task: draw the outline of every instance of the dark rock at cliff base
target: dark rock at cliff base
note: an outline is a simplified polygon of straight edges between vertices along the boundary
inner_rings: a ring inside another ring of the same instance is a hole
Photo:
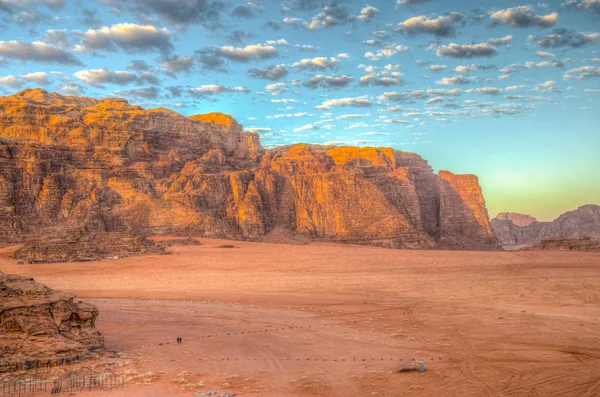
[[[40,237],[29,239],[24,246],[13,253],[14,258],[29,263],[47,263],[70,262],[93,261],[107,259],[113,259],[131,256],[157,254],[165,253],[164,246],[150,241],[145,238],[128,233],[94,233],[88,233],[74,232],[61,237]]]
[[[552,237],[554,238],[544,239],[534,245],[523,249],[526,250],[549,250],[572,251],[595,252],[600,252],[600,241],[594,241],[587,237],[566,239],[562,237]]]

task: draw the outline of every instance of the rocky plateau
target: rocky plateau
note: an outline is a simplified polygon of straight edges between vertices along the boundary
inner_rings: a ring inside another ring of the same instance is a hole
[[[264,151],[257,133],[246,132],[231,116],[215,113],[186,117],[167,109],[144,109],[122,100],[64,96],[39,89],[28,89],[11,96],[0,97],[0,244],[6,246],[36,239],[68,235],[100,235],[104,233],[127,233],[143,236],[163,235],[208,237],[284,243],[288,242],[325,241],[377,245],[395,248],[496,249],[498,244],[491,227],[478,179],[473,175],[456,175],[444,170],[434,175],[426,160],[415,154],[386,148],[321,146],[301,144]]]

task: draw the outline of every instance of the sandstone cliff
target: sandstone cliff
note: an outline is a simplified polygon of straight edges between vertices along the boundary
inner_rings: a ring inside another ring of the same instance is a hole
[[[282,147],[266,152],[262,149],[257,134],[247,132],[230,116],[218,113],[186,117],[165,109],[145,110],[120,99],[97,100],[89,98],[65,97],[35,88],[0,99],[0,243],[14,243],[33,236],[58,234],[65,230],[78,230],[84,233],[125,231],[143,235],[185,235],[280,242],[288,234],[295,241],[306,239],[372,244],[401,248],[447,248],[488,249],[496,247],[496,240],[491,230],[482,194],[476,176],[456,175],[444,171],[435,176],[425,160],[415,154],[390,149],[301,145]]]
[[[584,205],[575,210],[564,213],[552,222],[531,222],[524,226],[520,226],[514,222],[509,218],[500,215],[490,221],[495,234],[502,245],[506,246],[531,245],[539,243],[544,239],[558,238],[569,239],[577,239],[588,237],[594,240],[600,241],[600,206],[596,205]]]
[[[85,358],[104,350],[103,338],[95,327],[95,321],[99,311],[92,305],[81,302],[75,302],[72,295],[54,291],[30,278],[0,273],[0,372],[14,369],[19,365],[37,360],[43,363],[52,363],[67,359]]]

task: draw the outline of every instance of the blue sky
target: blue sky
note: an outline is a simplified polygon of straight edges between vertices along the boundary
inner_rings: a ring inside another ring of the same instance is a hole
[[[233,2],[217,0],[0,0],[0,95],[7,95],[27,87],[39,87],[69,95],[100,97],[121,97],[147,108],[163,106],[187,115],[218,111],[232,114],[245,128],[259,132],[265,148],[300,142],[390,147],[415,152],[428,159],[433,168],[479,175],[491,216],[500,211],[526,212],[545,221],[585,203],[600,203],[600,111],[600,0],[573,0],[530,3],[509,0],[492,1],[396,0],[392,1],[308,0]]]

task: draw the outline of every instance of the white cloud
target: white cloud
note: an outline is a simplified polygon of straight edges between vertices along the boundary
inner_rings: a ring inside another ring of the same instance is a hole
[[[131,23],[120,23],[107,27],[105,26],[99,29],[91,29],[85,32],[74,33],[82,38],[81,43],[74,46],[74,50],[80,52],[91,52],[101,50],[115,51],[121,49],[128,53],[132,53],[150,51],[167,52],[172,49],[171,38],[171,34],[168,29],[164,28],[159,29],[150,25],[139,25]]]
[[[231,87],[224,86],[220,85],[213,84],[209,85],[204,85],[199,87],[193,88],[189,90],[192,95],[201,97],[214,95],[226,93],[249,93],[250,91],[246,88],[241,86]]]
[[[314,125],[315,124],[308,124],[303,126],[302,126],[293,130],[294,133],[297,133],[307,131],[315,130],[319,129],[319,127]]]
[[[382,48],[374,53],[370,52],[365,53],[364,57],[370,60],[375,61],[379,60],[383,58],[388,58],[398,53],[402,53],[410,51],[410,47],[404,45],[390,44],[392,45],[387,45]]]
[[[519,6],[497,11],[491,14],[490,17],[493,23],[497,24],[502,23],[514,27],[527,27],[536,26],[544,28],[554,26],[558,20],[558,16],[557,12],[542,16],[535,14],[532,6]]]
[[[347,98],[333,99],[324,101],[321,105],[317,106],[316,105],[316,109],[323,110],[339,107],[368,107],[372,106],[372,102],[368,98],[367,96],[361,96],[359,97],[351,98]]]
[[[337,66],[338,60],[334,57],[317,57],[313,58],[302,59],[301,61],[292,64],[292,67],[304,70],[320,70],[331,69]]]

